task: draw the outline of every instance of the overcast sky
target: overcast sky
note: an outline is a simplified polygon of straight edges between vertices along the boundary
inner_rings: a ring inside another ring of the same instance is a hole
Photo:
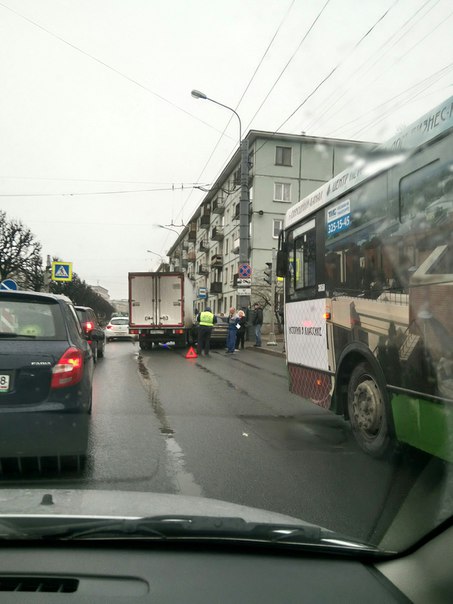
[[[113,298],[127,297],[127,272],[155,268],[160,259],[145,250],[165,254],[177,235],[154,225],[187,222],[204,195],[192,186],[212,183],[238,144],[238,121],[230,112],[209,102],[191,98],[190,91],[195,88],[239,111],[245,134],[249,128],[381,142],[452,94],[453,50],[453,3],[447,0],[279,0],[0,0],[0,206],[11,217],[21,218],[43,245],[43,252],[74,263],[74,269],[85,281],[106,287]]]

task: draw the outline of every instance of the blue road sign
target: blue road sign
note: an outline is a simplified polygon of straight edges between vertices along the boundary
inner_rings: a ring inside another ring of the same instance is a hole
[[[6,279],[0,283],[0,290],[17,290],[18,286],[16,282],[12,279]]]

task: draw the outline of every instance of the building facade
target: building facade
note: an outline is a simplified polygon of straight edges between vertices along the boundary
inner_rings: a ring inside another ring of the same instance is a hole
[[[270,302],[270,286],[266,283],[264,271],[268,268],[267,263],[272,261],[272,251],[277,249],[279,235],[288,208],[350,165],[354,157],[372,148],[374,144],[365,142],[271,133],[251,130],[247,136],[249,151],[249,258],[252,269],[251,303],[258,301],[266,307]],[[241,152],[239,148],[204,198],[186,226],[168,252],[170,263],[173,269],[187,272],[194,285],[196,297],[195,307],[200,310],[209,305],[215,313],[227,313],[230,306],[236,306],[239,257],[239,238],[240,162]]]

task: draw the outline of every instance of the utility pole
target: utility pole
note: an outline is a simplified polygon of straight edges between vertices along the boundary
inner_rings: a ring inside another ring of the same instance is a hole
[[[240,174],[241,178],[240,213],[240,227],[239,234],[240,238],[239,245],[239,254],[240,264],[249,263],[249,228],[250,214],[249,203],[248,172],[248,139],[243,139],[240,144],[241,154]],[[250,299],[250,295],[240,295],[238,298],[238,307],[244,309],[249,308]]]
[[[240,222],[239,238],[240,242],[239,247],[239,256],[240,264],[248,264],[249,260],[249,200],[248,177],[249,168],[248,163],[248,140],[242,140],[242,123],[239,115],[236,110],[207,96],[206,94],[198,90],[192,90],[191,95],[197,99],[207,100],[224,108],[230,111],[237,117],[239,126],[239,147],[241,152],[240,165],[240,183],[241,187],[239,212]],[[248,308],[251,296],[242,294],[237,296],[237,304],[238,308]]]

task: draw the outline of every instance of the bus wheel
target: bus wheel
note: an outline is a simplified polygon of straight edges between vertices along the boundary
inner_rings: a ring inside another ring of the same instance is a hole
[[[378,458],[389,455],[395,449],[395,442],[392,436],[390,425],[389,408],[384,390],[368,363],[360,363],[352,372],[348,387],[348,413],[354,436],[360,447],[369,455]]]

